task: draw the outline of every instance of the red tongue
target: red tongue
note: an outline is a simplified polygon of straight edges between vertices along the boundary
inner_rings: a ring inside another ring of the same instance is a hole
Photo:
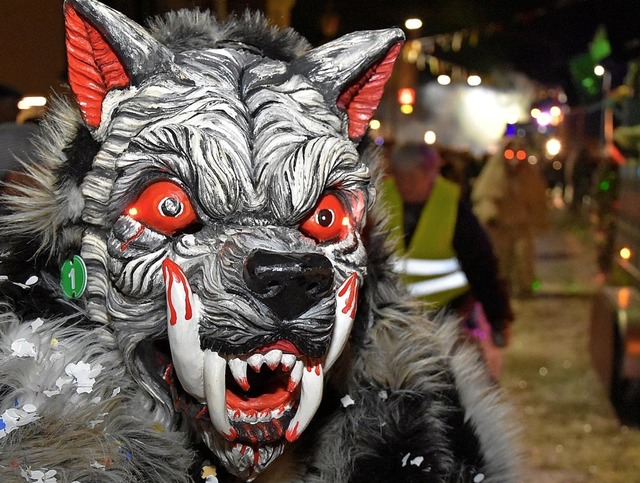
[[[273,391],[254,397],[240,396],[229,390],[226,390],[226,402],[229,409],[234,410],[239,409],[244,411],[251,410],[259,411],[268,410],[274,410],[281,407],[294,398],[294,395],[288,391],[283,387],[276,387]]]

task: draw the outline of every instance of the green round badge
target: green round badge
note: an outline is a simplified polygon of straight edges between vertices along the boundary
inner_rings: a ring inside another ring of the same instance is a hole
[[[66,260],[61,267],[61,287],[65,296],[68,298],[78,298],[85,292],[87,281],[87,272],[84,260],[80,256],[75,255],[72,260]]]

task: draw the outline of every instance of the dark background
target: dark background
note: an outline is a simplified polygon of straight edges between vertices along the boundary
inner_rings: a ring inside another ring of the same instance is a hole
[[[316,45],[353,30],[402,26],[407,17],[420,17],[424,25],[416,35],[421,37],[443,35],[464,29],[477,34],[477,43],[474,47],[465,41],[458,52],[440,48],[436,53],[438,57],[482,74],[497,68],[517,70],[546,85],[563,87],[574,104],[581,99],[569,67],[571,60],[580,54],[586,53],[598,27],[605,26],[612,49],[611,55],[605,62],[614,76],[614,86],[622,81],[627,61],[640,55],[640,0],[533,0],[529,1],[479,0],[411,0],[397,1],[331,0],[296,0],[291,12],[290,24]],[[62,0],[3,0],[0,4],[0,82],[13,84],[27,93],[48,94],[51,89],[57,90],[65,75],[62,12]],[[142,23],[149,17],[173,9],[189,7],[207,8],[225,15],[248,8],[266,10],[268,0],[107,0],[106,3]]]

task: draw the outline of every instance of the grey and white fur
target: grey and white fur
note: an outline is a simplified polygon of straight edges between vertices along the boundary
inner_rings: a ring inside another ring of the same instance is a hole
[[[205,481],[234,482],[516,482],[520,465],[514,427],[502,393],[490,379],[474,346],[460,339],[455,319],[430,320],[420,303],[411,300],[391,270],[383,207],[375,205],[377,151],[366,142],[365,131],[404,36],[398,29],[355,33],[314,49],[294,31],[271,28],[261,16],[248,14],[221,24],[207,12],[179,11],[152,22],[148,31],[94,0],[68,0],[66,8],[72,100],[58,99],[44,122],[36,161],[25,166],[30,181],[5,190],[0,226],[2,232],[0,350],[0,480],[28,481],[41,471],[62,482],[174,482]],[[59,285],[61,264],[79,254],[87,265],[87,290],[78,299],[65,298]],[[153,186],[169,187],[172,194],[156,200]]]

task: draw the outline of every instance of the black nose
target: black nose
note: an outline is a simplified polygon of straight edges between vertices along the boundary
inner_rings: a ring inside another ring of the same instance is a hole
[[[244,266],[243,277],[248,288],[267,306],[283,320],[291,320],[305,312],[330,292],[333,282],[333,271],[331,262],[324,256],[319,254],[285,254],[260,250],[254,250],[247,259]]]

